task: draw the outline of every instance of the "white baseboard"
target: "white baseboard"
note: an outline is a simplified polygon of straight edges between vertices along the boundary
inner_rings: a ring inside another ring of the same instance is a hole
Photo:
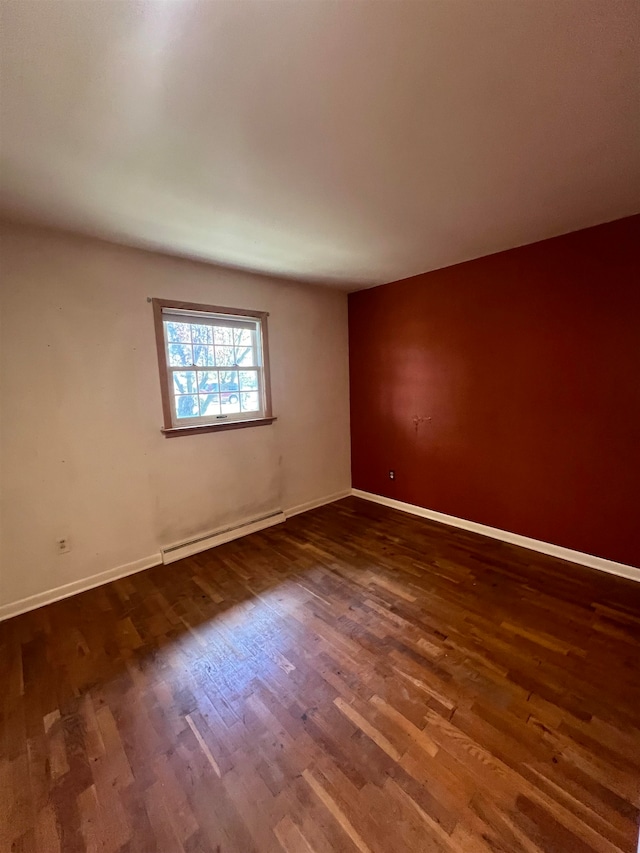
[[[340,492],[298,505],[285,510],[278,510],[266,516],[245,520],[230,527],[214,530],[200,535],[196,539],[161,548],[163,562],[167,564],[209,549],[233,540],[259,531],[283,522],[291,517],[351,495],[351,489],[347,489]]]
[[[74,595],[152,567],[162,563],[161,553],[158,553],[82,579],[0,606],[0,621],[2,621],[42,606]]]
[[[161,552],[91,576],[12,602],[0,606],[0,622],[40,607],[158,565],[172,562],[280,523],[293,516],[351,495],[351,488],[340,492],[280,511],[260,519],[249,520],[231,528],[217,530],[199,536],[197,540],[166,547]]]
[[[349,496],[352,494],[352,490],[349,488],[325,497],[313,500],[284,510],[286,517],[289,518],[299,514],[324,505],[331,503]]]
[[[259,531],[286,521],[286,516],[280,509],[259,518],[248,519],[233,526],[215,530],[201,535],[195,539],[165,547],[161,549],[162,561],[166,564],[172,563],[184,558]]]
[[[428,509],[415,505],[352,488],[351,494],[360,498],[437,522],[480,534],[564,560],[640,582],[640,568],[635,567],[549,543],[543,541]]]

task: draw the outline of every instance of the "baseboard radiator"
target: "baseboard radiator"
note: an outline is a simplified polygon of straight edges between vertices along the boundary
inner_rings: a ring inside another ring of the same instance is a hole
[[[286,516],[282,510],[277,510],[268,514],[247,520],[242,523],[208,532],[197,537],[161,548],[162,559],[164,564],[168,564],[255,532],[262,530],[280,523],[286,521]]]

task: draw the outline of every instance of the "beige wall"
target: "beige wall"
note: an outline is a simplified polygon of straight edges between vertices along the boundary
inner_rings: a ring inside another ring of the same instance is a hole
[[[259,277],[49,231],[3,226],[0,315],[2,561],[0,580],[0,606],[157,554],[161,546],[278,508],[285,510],[350,488],[346,294],[334,290]],[[271,426],[168,439],[161,435],[161,404],[151,309],[147,295],[268,311],[274,412],[279,419]],[[71,553],[57,555],[55,541],[65,535],[71,540]]]

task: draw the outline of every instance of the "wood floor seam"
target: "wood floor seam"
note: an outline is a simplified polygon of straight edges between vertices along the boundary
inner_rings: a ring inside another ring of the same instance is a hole
[[[352,497],[289,518],[285,523],[173,563],[123,578],[0,623],[0,850],[12,853],[445,853],[636,853],[640,812],[640,584]]]

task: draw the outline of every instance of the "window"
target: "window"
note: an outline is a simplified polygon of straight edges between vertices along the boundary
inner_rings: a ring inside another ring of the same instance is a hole
[[[151,299],[153,305],[164,418],[164,434],[173,435],[272,423],[267,344],[267,313],[155,299]]]

